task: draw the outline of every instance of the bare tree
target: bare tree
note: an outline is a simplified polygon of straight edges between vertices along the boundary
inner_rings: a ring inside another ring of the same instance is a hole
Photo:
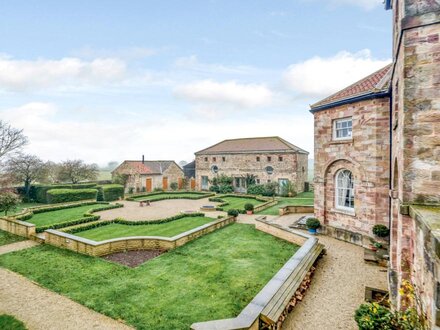
[[[74,184],[81,182],[79,181],[92,180],[96,180],[98,176],[99,172],[99,168],[98,168],[97,164],[86,164],[81,160],[68,160],[63,162],[59,166],[58,179],[62,182],[70,182]]]
[[[49,183],[57,183],[58,181],[59,172],[60,168],[60,165],[56,163],[51,161],[47,161],[45,164],[46,169],[47,173],[47,179]]]
[[[31,184],[37,181],[45,180],[47,176],[47,172],[45,164],[41,159],[34,155],[24,154],[20,154],[16,157],[12,158],[7,161],[5,171],[15,182],[24,184],[26,200],[29,200],[29,195]]]
[[[24,146],[28,142],[27,137],[23,134],[23,130],[16,129],[11,126],[7,123],[1,120],[0,121],[0,159],[6,155],[15,151],[17,151]]]

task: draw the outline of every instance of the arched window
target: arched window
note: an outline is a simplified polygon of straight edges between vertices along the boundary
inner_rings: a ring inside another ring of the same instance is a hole
[[[345,209],[352,211],[354,208],[354,182],[352,172],[344,169],[337,172],[336,177],[336,185],[335,189],[336,199],[336,208]]]

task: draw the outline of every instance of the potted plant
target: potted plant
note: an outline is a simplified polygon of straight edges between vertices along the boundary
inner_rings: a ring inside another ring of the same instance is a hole
[[[390,231],[389,230],[387,226],[380,224],[376,224],[378,225],[374,225],[372,230],[374,235],[375,235],[378,237],[383,238],[389,236]]]
[[[370,250],[371,250],[375,252],[379,249],[383,247],[384,246],[380,243],[372,239],[370,239]]]
[[[254,207],[254,205],[250,203],[246,203],[244,206],[244,210],[245,209],[247,214],[250,215],[254,214],[253,213]]]
[[[227,213],[229,217],[230,216],[237,217],[239,214],[238,210],[234,209],[229,209]]]
[[[316,218],[310,218],[306,220],[306,225],[310,234],[316,234],[317,232],[317,230],[320,226],[320,221]]]

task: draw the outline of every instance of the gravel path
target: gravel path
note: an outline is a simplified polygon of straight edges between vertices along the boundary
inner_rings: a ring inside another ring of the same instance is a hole
[[[106,220],[112,220],[119,217],[128,220],[152,220],[161,219],[177,215],[184,211],[195,211],[204,213],[208,217],[217,218],[218,215],[223,215],[226,213],[214,211],[204,212],[200,211],[200,207],[206,205],[215,205],[219,203],[209,202],[208,198],[205,198],[197,200],[182,199],[166,200],[152,202],[150,206],[139,207],[139,202],[125,201],[120,201],[125,206],[122,208],[118,208],[95,213],[101,216],[101,219]]]
[[[36,242],[31,240],[25,240],[27,241],[22,241],[0,246],[0,255],[3,254],[20,250],[32,247],[37,245],[40,244]]]
[[[85,330],[94,329],[111,330],[115,329],[127,330],[131,328],[119,322],[108,317],[93,311],[67,298],[39,286],[20,275],[0,267],[0,314],[10,314],[25,323],[26,327],[30,330],[57,330],[61,329],[68,330]]]
[[[325,246],[327,253],[318,263],[311,286],[306,293],[303,301],[296,306],[283,325],[283,330],[325,330],[329,329],[333,330],[340,329],[348,330],[357,328],[353,318],[354,313],[358,306],[364,302],[365,286],[387,290],[387,276],[386,269],[378,266],[366,264],[363,259],[363,248],[325,236],[319,235],[319,239]]]

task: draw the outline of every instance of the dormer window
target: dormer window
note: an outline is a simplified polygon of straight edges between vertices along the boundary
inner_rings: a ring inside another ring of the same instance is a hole
[[[334,120],[333,129],[333,136],[334,140],[344,140],[351,139],[352,137],[352,117],[348,117],[346,118]]]

